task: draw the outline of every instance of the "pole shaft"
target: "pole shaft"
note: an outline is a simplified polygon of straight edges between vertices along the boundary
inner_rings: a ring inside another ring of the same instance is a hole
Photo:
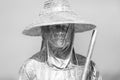
[[[95,30],[93,30],[90,42],[88,50],[88,52],[85,65],[84,70],[82,76],[82,80],[86,80],[87,74],[87,73],[89,66],[92,54],[93,54],[93,50],[95,42],[97,32],[96,28]]]

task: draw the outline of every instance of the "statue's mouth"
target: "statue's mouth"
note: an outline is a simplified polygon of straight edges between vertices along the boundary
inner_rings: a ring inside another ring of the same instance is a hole
[[[57,41],[56,39],[55,46],[55,47],[59,47],[60,48],[64,47],[66,43],[64,39],[58,39]]]

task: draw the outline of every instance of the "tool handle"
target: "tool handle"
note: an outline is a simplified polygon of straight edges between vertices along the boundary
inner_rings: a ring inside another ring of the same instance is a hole
[[[86,80],[87,74],[87,73],[89,66],[92,54],[93,54],[93,50],[95,43],[97,31],[95,28],[92,33],[92,34],[89,46],[88,51],[88,52],[85,64],[84,70],[82,76],[82,80]]]

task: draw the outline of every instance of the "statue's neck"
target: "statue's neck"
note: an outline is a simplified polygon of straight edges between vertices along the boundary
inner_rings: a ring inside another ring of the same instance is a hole
[[[61,49],[60,52],[57,53],[57,52],[55,53],[56,52],[51,50],[51,47],[49,45],[47,47],[48,60],[47,61],[49,65],[51,65],[51,66],[55,66],[56,68],[66,68],[69,64],[70,63],[71,57],[72,56],[72,49],[70,49],[70,51],[68,50],[67,51],[62,51]],[[62,56],[66,57],[64,59],[62,59]],[[65,56],[64,54],[67,54],[67,56]],[[59,56],[56,56],[56,55],[59,55]],[[57,51],[59,51],[58,49]],[[61,56],[59,57],[59,56]],[[69,52],[68,51],[69,51]]]
[[[72,50],[72,44],[68,44],[66,47],[60,48],[56,48],[53,46],[51,46],[53,45],[48,42],[47,51],[51,56],[61,59],[66,60],[69,56]]]
[[[47,61],[49,65],[60,69],[66,68],[69,64],[71,59],[71,56],[70,56],[66,59],[65,60],[61,59],[58,58],[50,55],[48,55],[48,60]]]

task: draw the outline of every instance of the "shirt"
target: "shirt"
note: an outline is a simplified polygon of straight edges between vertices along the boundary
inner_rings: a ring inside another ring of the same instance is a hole
[[[42,61],[36,58],[31,58],[26,61],[25,62],[22,66],[19,73],[19,80],[81,80],[82,75],[84,68],[84,63],[82,62],[85,62],[85,57],[81,56],[83,55],[78,55],[77,53],[78,64],[75,64],[71,61],[67,67],[62,69],[58,68],[55,66],[50,64],[46,61],[47,62],[42,62]],[[87,75],[87,80],[102,80],[101,75],[100,77],[99,70],[98,72],[95,65],[91,60],[90,65]]]

